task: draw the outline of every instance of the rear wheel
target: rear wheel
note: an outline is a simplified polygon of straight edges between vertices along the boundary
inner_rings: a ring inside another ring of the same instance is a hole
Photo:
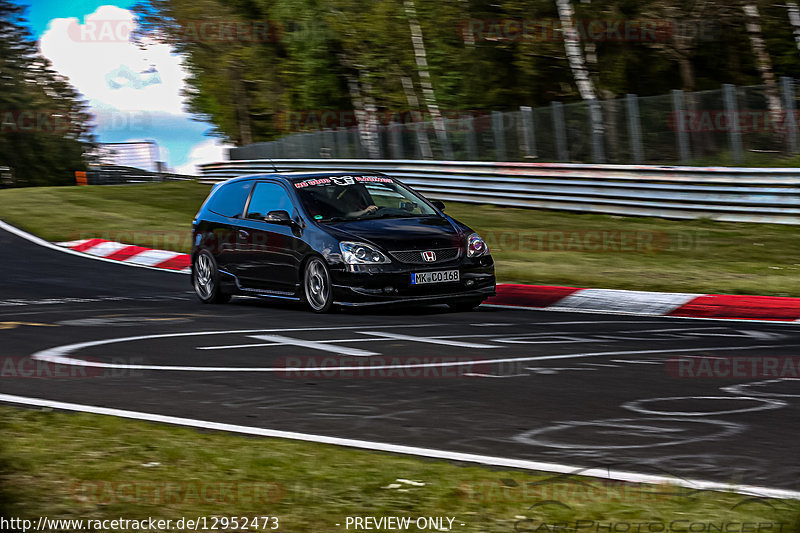
[[[303,280],[304,295],[306,302],[312,311],[319,313],[325,313],[330,311],[333,306],[333,297],[330,276],[327,266],[321,258],[317,257],[313,257],[306,263]]]
[[[474,299],[470,300],[464,300],[447,303],[451,310],[458,312],[466,312],[471,311],[478,307],[482,303],[483,299]]]
[[[193,283],[196,294],[202,303],[227,303],[232,296],[222,291],[219,280],[220,277],[216,262],[212,254],[206,250],[203,250],[196,255],[193,265]]]

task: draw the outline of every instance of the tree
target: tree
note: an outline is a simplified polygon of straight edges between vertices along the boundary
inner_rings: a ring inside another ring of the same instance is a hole
[[[74,183],[74,171],[85,169],[84,153],[90,146],[92,139],[86,105],[64,77],[57,74],[46,59],[39,55],[35,42],[23,24],[24,9],[5,0],[0,0],[0,101],[0,166],[11,167],[16,185],[64,185]]]

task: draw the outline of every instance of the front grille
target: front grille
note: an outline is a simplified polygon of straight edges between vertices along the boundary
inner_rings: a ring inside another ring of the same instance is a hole
[[[443,248],[445,249],[421,250],[391,251],[390,254],[398,261],[407,264],[433,264],[451,261],[458,258],[460,254],[460,248]],[[423,257],[423,253],[433,251],[436,255],[436,261],[426,261]]]

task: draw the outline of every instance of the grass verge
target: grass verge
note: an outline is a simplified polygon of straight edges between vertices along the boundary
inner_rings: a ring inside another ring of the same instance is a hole
[[[281,532],[345,531],[347,516],[454,517],[453,530],[467,532],[596,531],[638,531],[671,531],[662,527],[681,519],[682,530],[709,531],[712,524],[732,533],[757,530],[743,524],[762,524],[760,532],[798,532],[800,501],[760,500],[733,494],[688,490],[675,487],[626,484],[579,477],[494,469],[316,444],[213,433],[96,415],[30,410],[0,406],[4,439],[0,451],[5,502],[0,507],[9,516],[33,519],[40,517],[93,520],[118,518],[139,519],[151,516],[175,521],[183,517],[277,516]],[[584,527],[575,529],[580,519]],[[246,531],[241,527],[226,530]]]
[[[539,284],[559,284],[585,287],[688,292],[800,296],[797,277],[800,272],[800,240],[795,227],[769,224],[722,223],[709,220],[678,221],[652,218],[570,213],[481,205],[449,203],[447,212],[475,229],[487,239],[497,263],[499,281]],[[191,246],[190,223],[210,188],[193,182],[121,186],[70,187],[0,190],[0,218],[51,241],[98,237],[144,246],[187,252]]]

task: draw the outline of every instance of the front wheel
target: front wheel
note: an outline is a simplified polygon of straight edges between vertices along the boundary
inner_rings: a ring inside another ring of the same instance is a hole
[[[333,303],[332,289],[330,275],[326,264],[320,257],[313,257],[307,263],[305,267],[303,280],[304,294],[306,302],[312,311],[319,313],[325,313],[331,310]]]
[[[212,254],[206,250],[202,250],[195,258],[193,265],[193,284],[197,297],[204,303],[225,303],[229,301],[231,296],[221,290],[219,279],[219,273],[216,262]]]
[[[458,312],[466,312],[471,311],[478,307],[482,303],[482,299],[475,299],[471,300],[464,300],[447,303],[451,310]]]

